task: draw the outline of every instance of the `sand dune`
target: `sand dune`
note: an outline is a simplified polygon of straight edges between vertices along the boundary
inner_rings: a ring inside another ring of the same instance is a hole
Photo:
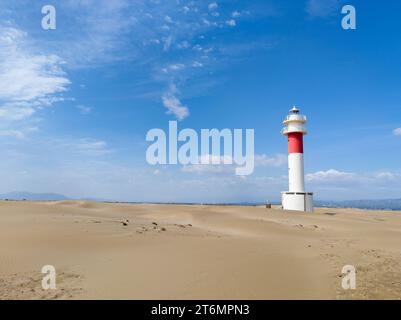
[[[260,207],[110,204],[80,201],[40,202],[0,202],[0,299],[283,299],[401,299],[401,212],[380,212],[344,209],[319,209],[313,214],[290,212]],[[341,288],[341,269],[346,263],[357,267],[357,290],[346,291]],[[57,291],[44,291],[41,287],[42,265],[55,265],[57,272]]]

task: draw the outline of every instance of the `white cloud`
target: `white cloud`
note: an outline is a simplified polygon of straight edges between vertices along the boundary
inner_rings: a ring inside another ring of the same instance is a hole
[[[393,134],[397,136],[401,136],[401,128],[397,128],[393,130]]]
[[[235,18],[242,16],[241,15],[241,13],[237,11],[235,11],[232,13],[232,17]]]
[[[208,154],[210,155],[201,155],[198,160],[200,164],[188,165],[183,166],[182,169],[183,172],[200,174],[205,173],[235,173],[235,169],[237,166],[232,156],[226,155],[221,156]],[[264,154],[256,154],[254,157],[254,163],[255,167],[279,167],[287,165],[287,156],[283,154],[278,154],[273,156],[269,156]]]
[[[28,103],[24,102],[18,103],[10,103],[9,102],[0,106],[0,119],[10,121],[15,121],[22,120],[31,116],[35,113],[35,109]]]
[[[229,19],[231,20],[227,20],[226,23],[227,25],[231,27],[235,27],[236,25],[236,21],[233,19]]]
[[[185,65],[180,63],[176,63],[178,64],[172,64],[168,66],[169,69],[175,71],[181,70],[181,69],[185,68]]]
[[[234,169],[232,166],[214,165],[202,165],[198,164],[200,165],[187,165],[182,167],[182,172],[191,173],[203,174],[208,173],[214,173],[233,172],[234,174]]]
[[[168,36],[168,37],[164,39],[163,51],[168,51],[170,48],[172,44],[173,40],[172,36]]]
[[[216,2],[212,2],[214,3],[210,3],[208,6],[208,9],[211,11],[216,10],[218,8],[218,4]]]
[[[209,173],[234,173],[235,168],[233,164],[234,162],[232,156],[226,155],[220,156],[216,155],[206,154],[207,155],[202,155],[198,157],[199,164],[188,165],[184,165],[181,170],[182,171],[188,173],[204,174]]]
[[[187,107],[183,105],[182,105],[181,101],[177,98],[178,91],[175,85],[170,85],[170,86],[167,92],[165,92],[162,96],[162,101],[164,106],[168,109],[168,113],[175,115],[178,120],[182,120],[189,116],[189,112]]]
[[[211,25],[211,22],[208,20],[204,18],[202,18],[201,21],[202,21],[204,25],[209,26]]]
[[[260,154],[262,155],[255,155],[255,166],[270,166],[277,167],[284,166],[287,164],[288,160],[288,156],[284,154],[278,154],[273,156],[269,156],[265,154]]]
[[[102,156],[108,154],[112,152],[107,146],[107,143],[104,141],[86,138],[82,139],[80,139],[76,142],[71,143],[67,144],[70,146],[78,152],[88,156]]]
[[[400,174],[387,171],[382,171],[384,172],[379,172],[373,175],[375,179],[386,180],[394,180],[400,178]]]
[[[164,19],[165,21],[166,22],[172,24],[173,22],[172,18],[170,16],[166,15]]]
[[[32,116],[39,108],[50,106],[63,99],[59,95],[67,90],[70,83],[61,67],[63,62],[58,56],[34,53],[36,50],[28,45],[29,41],[28,35],[24,32],[12,27],[0,27],[0,106],[0,117],[4,120],[20,120]]]
[[[0,130],[0,137],[4,137],[8,140],[11,138],[18,139],[16,140],[21,140],[25,139],[29,135],[39,130],[37,127],[33,126],[21,126],[17,129],[11,129],[5,128]]]
[[[339,0],[308,0],[306,7],[306,10],[309,15],[315,17],[326,17],[334,14],[339,7]]]
[[[199,78],[203,78],[215,66],[219,69],[228,65],[236,51],[223,49],[228,45],[220,42],[214,37],[208,37],[213,29],[224,27],[227,19],[230,26],[235,26],[235,20],[228,20],[237,16],[240,12],[231,10],[223,14],[219,10],[221,5],[212,0],[202,5],[195,1],[175,1],[87,0],[64,0],[58,4],[58,10],[63,12],[63,20],[71,22],[58,29],[53,35],[52,41],[48,41],[48,34],[40,32],[34,34],[39,47],[43,48],[57,55],[43,55],[50,64],[58,66],[59,71],[65,68],[72,70],[79,68],[94,68],[112,63],[130,63],[130,70],[144,78],[143,84],[152,82],[161,89],[172,82],[180,84],[180,89],[199,93],[205,86],[202,81],[195,81]],[[186,68],[176,69],[174,75],[166,71],[166,65],[172,64],[178,55],[181,62],[187,66],[200,67],[199,63],[192,66],[193,61],[201,61],[203,68]],[[47,92],[53,89],[56,94],[60,94],[69,86],[64,81],[68,78],[61,73],[57,75],[61,83],[56,87],[48,87]],[[18,21],[20,14],[17,9],[3,14],[11,21]],[[30,15],[34,13],[32,8],[24,8]],[[33,59],[27,60],[40,64],[46,63]],[[146,90],[138,85],[138,91]],[[66,61],[66,66],[62,66],[62,61]],[[51,81],[56,80],[53,73]],[[177,55],[177,49],[181,50]]]
[[[309,181],[316,181],[335,180],[342,180],[346,179],[353,178],[356,176],[354,173],[344,172],[333,169],[330,169],[326,171],[320,171],[313,173],[307,174],[306,176],[306,180]]]
[[[203,66],[203,64],[197,61],[194,61],[192,64],[193,67],[196,68],[202,68]]]
[[[308,183],[307,189],[313,191],[318,199],[338,200],[357,199],[368,199],[379,198],[386,199],[398,197],[401,191],[401,173],[397,171],[364,172],[360,173],[339,171],[334,169],[324,171],[320,171],[306,175],[306,180]]]
[[[306,175],[306,180],[309,182],[317,182],[321,185],[327,183],[341,183],[341,187],[349,187],[349,183],[362,183],[368,185],[372,185],[380,183],[385,183],[389,181],[394,181],[398,180],[401,176],[399,172],[384,171],[363,173],[357,174],[358,173],[340,171],[333,169],[325,171],[320,171],[312,173]]]
[[[170,27],[166,24],[165,24],[163,25],[162,25],[161,29],[165,31],[170,31]]]
[[[92,108],[87,106],[81,105],[77,105],[76,107],[79,111],[81,114],[86,115],[90,113],[91,113],[92,109]]]
[[[0,136],[5,137],[12,137],[18,139],[23,139],[25,138],[25,134],[21,131],[17,130],[3,130],[1,131],[0,132]]]
[[[151,19],[152,15],[144,12],[144,1],[118,0],[82,0],[78,1],[74,0],[65,0],[63,1],[58,1],[57,8],[58,12],[63,12],[65,21],[71,21],[71,23],[65,23],[62,28],[57,28],[57,32],[60,36],[55,41],[48,43],[47,38],[43,45],[53,49],[68,62],[69,67],[80,68],[85,68],[111,62],[132,59],[135,54],[133,50],[120,51],[121,47],[126,46],[125,42],[132,28],[138,26],[139,18],[139,14],[133,14],[130,8],[135,7],[137,13],[141,12],[143,19]]]
[[[234,160],[232,156],[228,155],[218,156],[220,155],[205,154],[207,155],[201,155],[199,158],[199,162],[202,163],[214,163],[229,164],[233,164],[234,162]]]
[[[180,49],[186,49],[190,47],[190,43],[187,41],[185,40],[183,41],[176,46]]]
[[[144,43],[147,43],[159,45],[160,44],[160,40],[158,39],[152,39]]]

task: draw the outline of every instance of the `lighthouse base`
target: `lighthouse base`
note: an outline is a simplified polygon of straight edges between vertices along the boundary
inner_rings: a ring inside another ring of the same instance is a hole
[[[313,193],[301,192],[282,192],[282,204],[283,210],[290,210],[308,212],[313,212],[314,209],[313,204]]]

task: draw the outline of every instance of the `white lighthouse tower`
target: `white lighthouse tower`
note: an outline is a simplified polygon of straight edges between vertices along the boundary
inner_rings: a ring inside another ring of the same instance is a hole
[[[306,124],[307,120],[305,116],[300,114],[300,111],[294,106],[290,111],[283,123],[284,127],[282,130],[282,134],[288,137],[288,160],[289,192],[282,192],[282,205],[284,210],[292,210],[309,212],[313,212],[313,193],[305,192],[304,171],[303,144],[303,136],[307,134]]]

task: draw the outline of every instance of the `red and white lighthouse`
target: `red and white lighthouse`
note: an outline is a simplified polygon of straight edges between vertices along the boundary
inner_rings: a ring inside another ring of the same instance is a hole
[[[282,131],[282,134],[288,137],[288,167],[289,187],[289,191],[282,193],[282,205],[284,210],[291,210],[311,212],[313,211],[313,194],[305,191],[304,173],[303,140],[303,136],[307,134],[306,126],[305,125],[307,121],[306,117],[300,114],[300,111],[294,106],[290,111],[283,123],[284,127]]]

